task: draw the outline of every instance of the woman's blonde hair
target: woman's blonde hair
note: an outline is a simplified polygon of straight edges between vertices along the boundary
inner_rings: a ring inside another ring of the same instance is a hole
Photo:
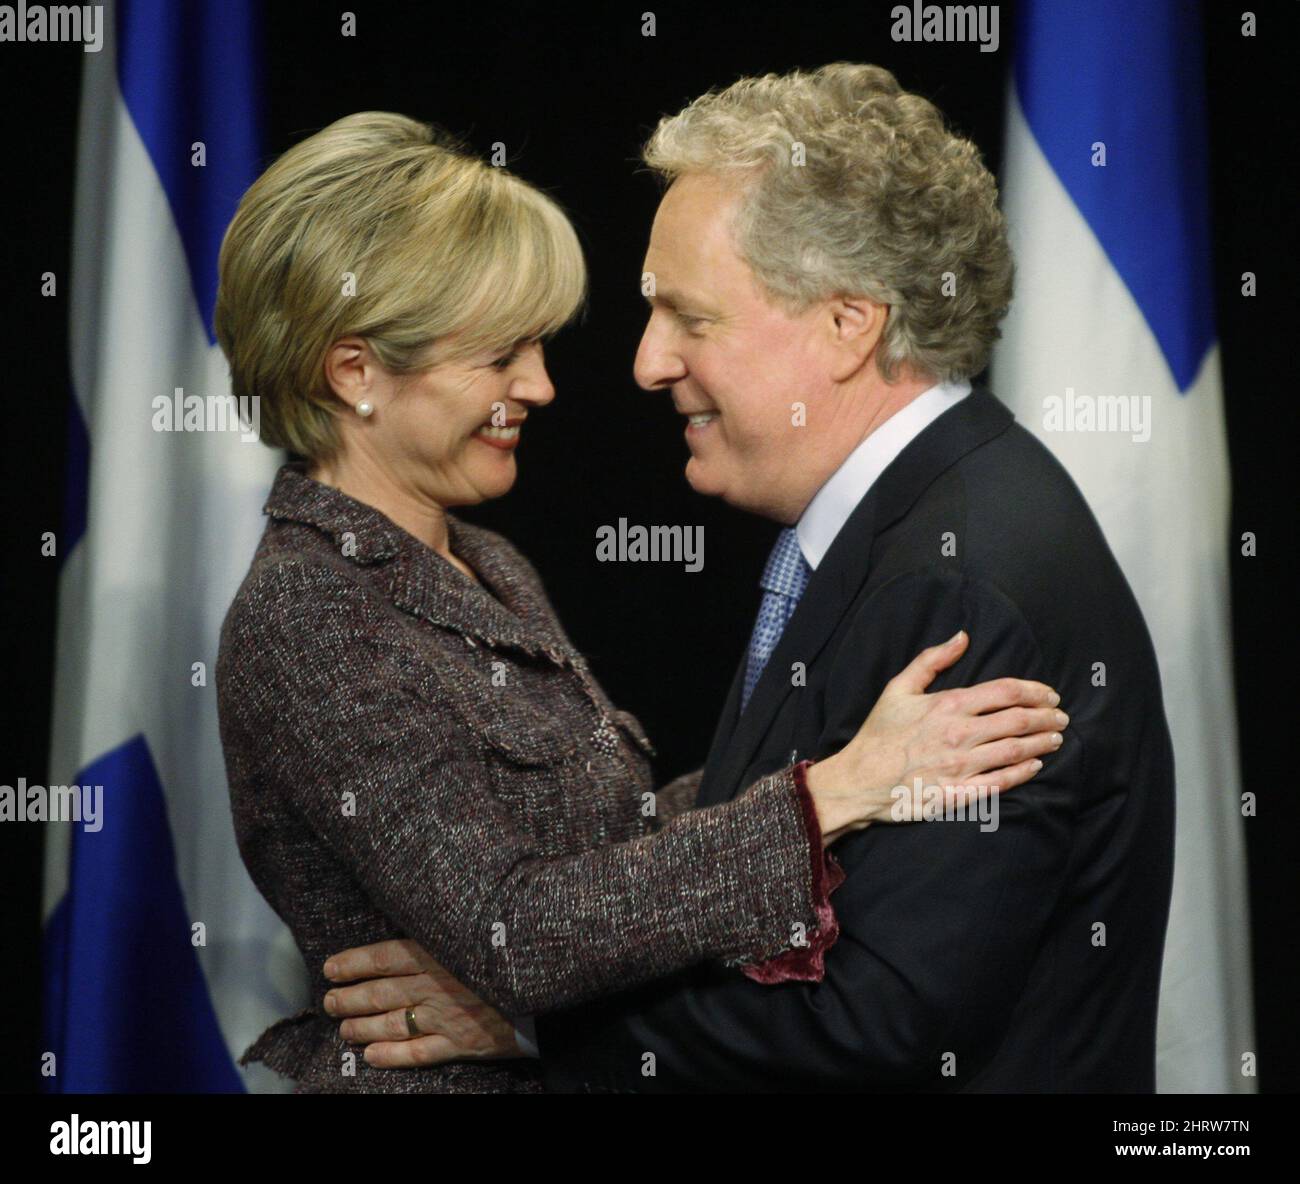
[[[941,113],[926,99],[904,91],[889,71],[875,66],[840,62],[811,71],[747,78],[696,99],[677,115],[663,118],[642,152],[646,163],[667,182],[688,172],[735,176],[745,189],[732,227],[738,253],[775,301],[795,313],[833,295],[860,295],[891,306],[877,359],[883,376],[893,381],[901,365],[943,381],[970,377],[984,369],[1012,295],[1013,263],[995,183],[973,143],[947,130]]]
[[[408,374],[480,351],[506,351],[518,341],[550,335],[572,318],[585,297],[586,273],[581,249],[569,220],[553,200],[515,175],[476,159],[441,129],[395,113],[365,112],[344,117],[286,151],[246,192],[221,244],[215,330],[229,364],[235,396],[259,397],[263,441],[313,459],[325,459],[338,449],[337,414],[341,406],[326,380],[323,364],[329,345],[348,335],[363,336],[390,373]],[[437,343],[458,333],[454,349]]]

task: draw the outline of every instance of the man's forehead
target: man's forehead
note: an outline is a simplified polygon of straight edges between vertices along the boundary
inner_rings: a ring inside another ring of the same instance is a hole
[[[683,178],[674,183],[662,200],[652,228],[643,270],[655,275],[655,299],[664,304],[679,306],[702,303],[734,262],[734,249],[729,241],[728,194],[701,178]]]
[[[661,243],[652,240],[644,258],[643,271],[655,279],[652,293],[647,294],[647,299],[674,307],[681,307],[701,298],[702,293],[696,291],[693,282],[692,251],[675,249],[672,243]]]

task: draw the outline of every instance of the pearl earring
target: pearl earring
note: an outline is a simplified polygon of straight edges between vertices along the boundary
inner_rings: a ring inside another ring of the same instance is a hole
[[[364,418],[368,417],[374,412],[374,406],[369,400],[361,400],[355,406],[355,410],[357,415]]]

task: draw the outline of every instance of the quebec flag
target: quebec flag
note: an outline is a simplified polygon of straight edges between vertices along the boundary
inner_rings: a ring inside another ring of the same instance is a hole
[[[1214,323],[1201,17],[1197,6],[1166,0],[1029,0],[1019,5],[1002,192],[1018,267],[1016,297],[994,360],[994,390],[1063,462],[1087,497],[1142,607],[1155,643],[1175,752],[1177,799],[1175,877],[1159,1008],[1157,1086],[1161,1092],[1254,1092],[1255,1066],[1242,802],[1237,761],[1228,589],[1229,474],[1219,354]]]
[[[213,672],[221,622],[263,529],[260,511],[278,460],[233,414],[226,367],[213,335],[218,247],[240,197],[257,174],[255,9],[247,0],[178,5],[167,0],[124,0],[106,8],[103,52],[85,55],[71,284],[71,404],[67,508],[62,532],[51,783],[103,787],[98,826],[48,824],[44,916],[44,1083],[51,1092],[233,1091],[282,1088],[268,1069],[238,1070],[234,1059],[266,1026],[301,1006],[305,980],[289,934],[252,886],[236,850],[218,733]],[[163,407],[197,395],[215,412],[178,422]]]

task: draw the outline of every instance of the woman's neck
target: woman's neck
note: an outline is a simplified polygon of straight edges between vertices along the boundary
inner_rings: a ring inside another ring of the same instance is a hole
[[[403,487],[383,468],[364,458],[337,457],[330,460],[308,463],[308,476],[378,510],[470,578],[476,578],[472,570],[451,551],[446,511],[442,506]]]

